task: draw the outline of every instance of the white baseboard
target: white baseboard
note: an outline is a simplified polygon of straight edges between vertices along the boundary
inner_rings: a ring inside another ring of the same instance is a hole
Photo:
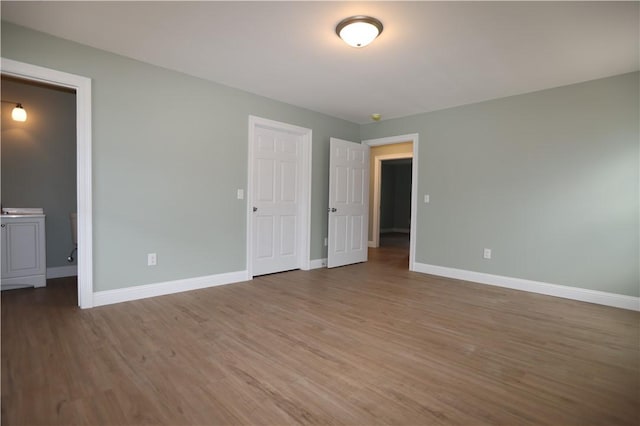
[[[376,247],[374,241],[368,241],[368,247],[370,248],[374,248]]]
[[[47,268],[46,273],[46,278],[48,279],[66,277],[73,276],[77,276],[77,265],[66,265],[68,266],[52,267]]]
[[[27,276],[8,278],[4,278],[0,280],[0,286],[1,290],[5,290],[21,288],[26,288],[30,287],[37,288],[46,287],[46,277],[43,275],[33,275],[31,276]]]
[[[405,233],[409,234],[410,233],[410,229],[408,228],[386,228],[384,229],[380,229],[380,233],[382,234],[385,233],[393,233],[391,232],[398,233]]]
[[[321,258],[323,259],[315,259],[310,261],[310,269],[326,268],[327,264],[327,259],[325,258]]]
[[[119,289],[95,292],[93,295],[93,307],[146,298],[211,287],[250,280],[249,279],[247,270],[206,276],[137,286]]]
[[[416,262],[413,269],[418,272],[479,283],[542,294],[581,301],[637,311],[640,311],[640,298],[636,297],[600,291],[567,286],[509,277],[458,269],[425,264]]]

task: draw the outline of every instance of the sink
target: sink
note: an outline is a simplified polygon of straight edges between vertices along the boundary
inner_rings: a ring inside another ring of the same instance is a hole
[[[44,214],[43,208],[2,208],[2,214],[5,215],[40,215]]]

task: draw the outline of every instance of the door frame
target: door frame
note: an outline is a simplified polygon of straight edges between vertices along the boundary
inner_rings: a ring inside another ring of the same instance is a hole
[[[77,206],[78,221],[77,226],[78,250],[77,254],[78,280],[78,306],[83,309],[94,307],[93,293],[92,220],[92,115],[91,79],[89,78],[34,65],[7,59],[2,57],[0,68],[2,74],[31,81],[45,83],[70,88],[76,90],[76,154]]]
[[[302,147],[300,174],[300,180],[298,214],[298,230],[297,243],[298,251],[297,255],[299,268],[303,270],[310,270],[311,200],[311,175],[312,159],[311,152],[312,130],[310,129],[255,116],[249,114],[248,135],[248,162],[247,195],[246,199],[247,215],[246,254],[246,266],[248,278],[253,280],[253,234],[254,230],[252,204],[254,194],[253,181],[254,174],[253,167],[253,145],[256,128],[260,127],[290,133],[301,137]]]
[[[409,267],[409,270],[415,271],[416,236],[417,224],[418,179],[419,149],[419,133],[410,134],[371,139],[362,141],[363,144],[367,144],[371,147],[375,146],[395,144],[406,142],[412,142],[413,150],[412,159],[411,213]]]
[[[413,153],[397,153],[395,154],[387,154],[379,155],[374,157],[374,178],[372,218],[373,239],[370,243],[370,247],[375,248],[379,247],[380,231],[380,213],[381,193],[382,161],[396,159],[413,159]],[[412,169],[413,167],[413,160],[412,162]]]

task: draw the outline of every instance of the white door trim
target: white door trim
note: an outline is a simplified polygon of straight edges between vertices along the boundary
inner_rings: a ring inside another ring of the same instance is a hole
[[[411,214],[410,241],[409,270],[415,271],[416,236],[417,222],[417,206],[418,194],[417,190],[418,186],[418,170],[419,134],[416,133],[412,134],[365,140],[361,143],[371,146],[370,147],[382,145],[394,144],[406,142],[412,142],[413,146],[412,177]]]
[[[373,198],[372,221],[373,238],[371,247],[375,248],[379,247],[380,225],[381,181],[382,161],[396,159],[406,159],[413,158],[413,153],[397,153],[393,154],[379,155],[374,157],[374,179]]]
[[[2,57],[0,67],[2,74],[29,80],[75,89],[76,93],[77,181],[78,245],[78,305],[82,308],[90,308],[94,306],[93,293],[92,224],[92,127],[91,79],[81,76],[3,58]]]
[[[253,257],[252,237],[254,228],[253,223],[252,205],[253,195],[253,144],[256,127],[262,127],[295,134],[301,136],[302,144],[302,167],[300,173],[301,182],[300,189],[300,200],[298,220],[298,229],[302,230],[298,235],[298,263],[301,270],[310,270],[310,241],[311,201],[311,169],[312,163],[311,152],[312,130],[310,129],[250,115],[249,119],[248,144],[248,159],[247,202],[246,267],[249,279],[253,279],[253,268],[252,261]]]

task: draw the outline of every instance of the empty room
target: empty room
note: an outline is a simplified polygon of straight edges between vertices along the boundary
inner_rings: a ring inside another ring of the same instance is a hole
[[[640,2],[351,2],[1,1],[1,122],[1,421],[3,425],[285,425],[289,424],[506,425],[638,425],[640,421]]]

